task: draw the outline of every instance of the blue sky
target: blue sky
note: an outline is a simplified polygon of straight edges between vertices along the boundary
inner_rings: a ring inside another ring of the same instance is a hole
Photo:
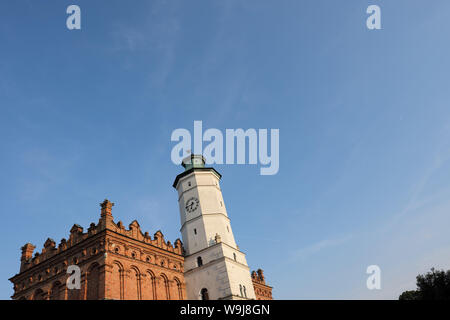
[[[450,2],[445,0],[423,1],[304,0],[150,1],[75,1],[82,9],[82,31],[68,31],[65,24],[68,1],[6,1],[0,2],[0,187],[1,237],[0,298],[9,299],[13,288],[7,279],[19,271],[20,247],[29,241],[41,249],[48,236],[59,242],[75,222],[86,228],[100,217],[99,204],[105,197],[116,203],[112,215],[126,225],[135,219],[151,234],[159,229],[172,241],[180,237],[177,195],[171,184],[182,168],[171,163],[171,132],[178,128],[193,129],[193,120],[202,120],[204,128],[280,128],[280,171],[275,176],[261,176],[257,165],[219,165],[215,168],[223,174],[222,189],[236,239],[252,268],[262,267],[277,299],[395,299],[404,290],[415,288],[415,276],[434,267],[450,269],[450,81],[450,46],[448,42]],[[382,30],[369,31],[366,27],[366,8],[375,3],[382,9]],[[373,264],[381,266],[381,291],[366,289],[366,267]]]

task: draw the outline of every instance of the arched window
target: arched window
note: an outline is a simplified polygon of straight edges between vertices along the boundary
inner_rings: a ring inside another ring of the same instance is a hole
[[[34,294],[33,296],[33,300],[44,300],[44,293],[42,289],[37,289]]]
[[[243,285],[244,297],[247,298],[247,296],[246,287],[244,286]]]
[[[134,266],[132,266],[130,270],[129,277],[128,281],[126,282],[125,291],[128,295],[127,300],[140,300],[141,293],[140,290],[141,290],[140,285],[140,272],[138,268]]]
[[[233,257],[236,262],[237,260],[237,258],[236,253],[233,253]]]
[[[149,289],[147,293],[145,294],[150,298],[148,299],[157,300],[156,287],[156,278],[154,274],[151,270],[147,270],[148,288]]]
[[[114,261],[111,276],[111,281],[117,285],[117,290],[111,290],[110,299],[119,300],[123,300],[124,294],[124,271],[123,266],[119,263]]]
[[[99,298],[99,266],[97,263],[93,263],[95,264],[91,265],[88,271],[87,278],[87,300],[98,300]]]
[[[183,300],[182,287],[181,283],[178,279],[178,278],[175,277],[174,280],[176,284],[177,287],[178,297],[179,300]]]
[[[160,275],[164,284],[165,292],[165,298],[164,296],[163,300],[170,300],[170,292],[169,281],[168,277],[164,274],[162,274]]]
[[[243,296],[243,289],[242,285],[239,285],[240,290],[240,294],[242,298]]]
[[[201,267],[203,265],[202,258],[199,256],[197,259],[197,263],[198,267]]]
[[[203,288],[201,291],[201,300],[209,300],[209,296],[208,291],[206,288]]]
[[[50,293],[50,300],[59,300],[60,298],[59,293],[60,295],[60,289],[61,283],[58,281],[52,285],[52,287]]]

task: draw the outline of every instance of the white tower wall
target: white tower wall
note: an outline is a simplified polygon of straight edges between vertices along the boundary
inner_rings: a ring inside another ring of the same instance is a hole
[[[210,299],[255,299],[254,291],[249,268],[244,253],[240,251],[236,244],[220,187],[219,181],[221,177],[219,173],[212,168],[205,168],[202,156],[202,161],[193,166],[187,165],[185,172],[177,176],[174,185],[178,192],[178,197],[180,213],[181,231],[186,254],[185,261],[185,275],[187,295],[187,299],[199,299],[201,290],[206,288]],[[199,156],[191,156],[189,160],[198,161]],[[201,266],[197,259],[201,257]]]

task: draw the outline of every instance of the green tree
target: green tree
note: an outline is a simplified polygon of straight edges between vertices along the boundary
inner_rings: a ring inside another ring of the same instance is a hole
[[[399,300],[419,300],[418,297],[418,291],[416,290],[408,290],[410,291],[405,291],[399,296]]]
[[[417,290],[405,291],[399,296],[399,300],[450,300],[450,270],[446,271],[442,270],[436,270],[432,267],[431,271],[423,275],[417,275],[416,280]]]

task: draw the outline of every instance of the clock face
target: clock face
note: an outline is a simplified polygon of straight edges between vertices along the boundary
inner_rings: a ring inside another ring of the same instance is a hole
[[[199,200],[197,198],[193,197],[192,197],[187,200],[185,208],[187,210],[185,211],[190,213],[194,211],[198,208],[199,204]]]

